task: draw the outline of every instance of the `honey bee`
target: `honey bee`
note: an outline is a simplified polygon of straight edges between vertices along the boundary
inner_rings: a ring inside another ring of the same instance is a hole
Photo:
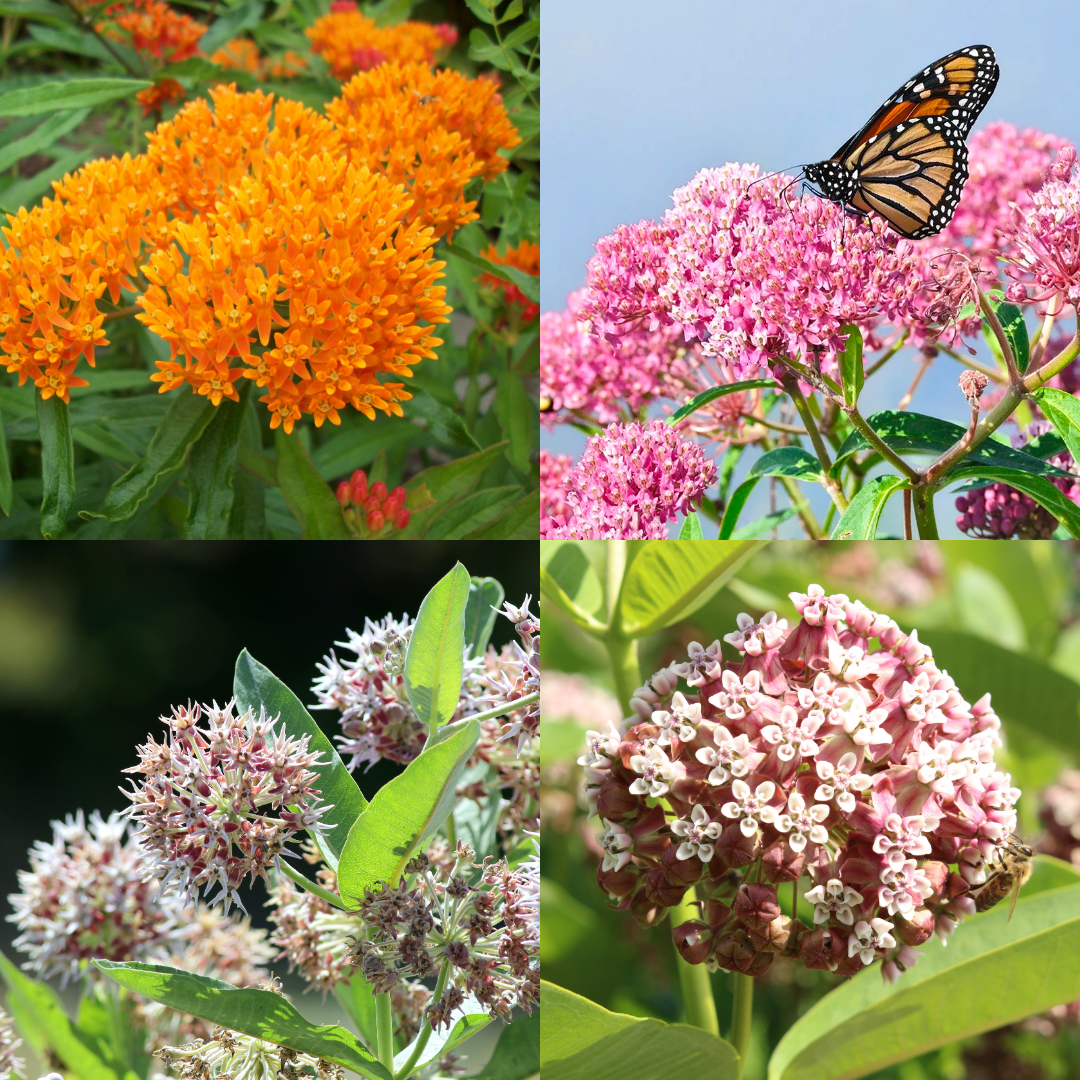
[[[1020,841],[1018,837],[1011,835],[1004,846],[997,851],[986,881],[970,893],[975,902],[976,911],[980,912],[988,910],[1011,894],[1008,920],[1011,920],[1017,901],[1020,888],[1030,878],[1033,867],[1034,850]]]

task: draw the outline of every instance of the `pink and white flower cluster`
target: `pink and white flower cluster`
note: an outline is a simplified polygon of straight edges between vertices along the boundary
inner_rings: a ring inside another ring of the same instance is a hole
[[[919,958],[914,948],[936,933],[944,940],[976,906],[969,893],[986,880],[986,866],[1015,827],[1018,791],[994,763],[1000,724],[987,695],[971,705],[918,637],[857,601],[812,584],[805,593],[790,594],[800,618],[793,628],[770,612],[758,621],[743,613],[725,641],[739,653],[737,662],[724,661],[721,643],[689,645],[687,658],[656,673],[633,696],[629,720],[588,734],[588,750],[578,761],[585,767],[587,799],[603,825],[598,883],[614,902],[648,925],[658,922],[695,886],[702,916],[673,928],[676,945],[687,960],[760,976],[779,952],[799,959],[807,966],[850,975],[880,958],[886,980],[893,981]],[[777,886],[801,880],[815,916],[809,926],[782,909]]]

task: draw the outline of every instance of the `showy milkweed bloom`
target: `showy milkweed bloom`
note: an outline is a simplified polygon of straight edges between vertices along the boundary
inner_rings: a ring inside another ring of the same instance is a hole
[[[22,1040],[16,1037],[14,1031],[14,1021],[0,1008],[0,1080],[10,1080],[14,1076],[24,1077],[24,1060],[14,1056],[14,1051],[22,1044]]]
[[[682,441],[678,431],[658,419],[644,424],[612,424],[603,433],[589,437],[582,458],[565,479],[567,520],[549,522],[544,535],[554,538],[599,539],[612,538],[665,538],[666,524],[693,510],[716,477],[715,465],[705,457],[700,445]]]
[[[503,254],[493,245],[483,252],[483,256],[493,263],[517,268],[535,276],[540,276],[540,252],[539,245],[528,241],[523,241],[516,246],[507,248]],[[480,278],[481,284],[502,293],[504,302],[507,306],[518,309],[521,322],[528,323],[539,314],[539,306],[528,300],[516,285],[485,272]]]
[[[237,716],[232,700],[223,708],[212,706],[177,707],[164,722],[169,726],[165,742],[159,743],[151,736],[139,750],[140,763],[123,771],[143,775],[126,794],[132,804],[128,812],[138,829],[137,836],[145,854],[148,875],[161,880],[162,891],[173,885],[193,901],[200,889],[220,888],[209,904],[223,899],[226,913],[233,902],[243,907],[237,890],[246,877],[267,879],[266,870],[279,867],[281,856],[294,854],[285,847],[301,831],[315,832],[327,828],[319,819],[331,807],[321,804],[313,765],[320,765],[319,755],[308,751],[308,735],[298,739],[274,730],[278,720],[247,712]]]
[[[22,966],[45,979],[59,974],[64,984],[73,976],[86,971],[94,958],[116,961],[161,961],[182,945],[184,900],[176,895],[157,896],[157,887],[147,879],[151,866],[136,838],[130,837],[128,823],[115,812],[105,819],[93,811],[87,823],[81,810],[74,817],[52,822],[53,842],[37,841],[29,852],[30,869],[16,872],[21,891],[8,897],[14,911],[7,917],[20,931],[13,945],[31,958]]]
[[[433,228],[436,238],[447,237],[463,225],[476,220],[475,201],[465,199],[465,187],[477,177],[487,181],[507,170],[507,159],[498,153],[521,143],[494,84],[484,79],[472,79],[452,69],[433,71],[423,63],[388,63],[356,76],[343,86],[341,96],[328,103],[325,116],[332,122],[350,160],[361,163],[406,187],[414,203],[406,220],[416,219]]]
[[[695,886],[702,915],[673,928],[674,941],[686,960],[760,976],[779,953],[799,959],[805,966],[850,975],[879,958],[887,982],[919,959],[913,949],[935,933],[944,938],[976,907],[969,893],[986,881],[989,867],[1015,827],[1018,791],[994,763],[1000,724],[987,695],[970,705],[919,638],[858,601],[811,585],[805,593],[790,593],[800,620],[791,628],[771,611],[758,621],[744,613],[726,640],[740,655],[734,663],[724,661],[720,643],[688,645],[686,657],[655,674],[631,699],[632,716],[606,733],[591,732],[584,764],[589,807],[606,825],[598,883],[612,901],[648,925],[660,921]],[[780,885],[809,877],[805,896],[814,907],[813,927],[782,910]]]
[[[329,13],[320,17],[305,32],[312,43],[312,50],[327,61],[335,78],[344,81],[357,72],[367,71],[387,62],[433,64],[438,54],[456,41],[457,33],[451,28],[415,21],[406,21],[393,26],[380,26],[371,18],[361,13],[354,4],[337,3]]]

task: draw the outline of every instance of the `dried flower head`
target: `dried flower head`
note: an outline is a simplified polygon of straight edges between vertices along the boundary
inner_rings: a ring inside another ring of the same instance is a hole
[[[17,871],[20,892],[8,896],[15,912],[6,917],[20,929],[13,945],[31,958],[23,966],[44,979],[59,974],[64,984],[73,976],[86,971],[94,958],[121,962],[163,959],[183,941],[182,898],[172,896],[156,897],[154,886],[146,880],[151,866],[136,837],[128,835],[129,826],[116,811],[103,820],[95,810],[86,824],[81,809],[74,817],[52,822],[53,842],[36,841],[29,854],[30,870]]]
[[[160,879],[163,893],[172,884],[193,900],[200,889],[220,888],[210,903],[223,899],[226,913],[232,901],[243,907],[237,890],[246,877],[260,877],[269,884],[266,869],[279,867],[281,856],[294,854],[285,847],[300,831],[318,831],[326,827],[319,819],[330,807],[320,804],[313,765],[320,764],[319,755],[308,751],[308,736],[293,739],[285,730],[275,733],[276,720],[249,711],[237,716],[232,700],[224,707],[202,705],[175,708],[171,716],[162,718],[169,728],[164,744],[151,738],[139,749],[140,763],[123,771],[144,775],[126,794],[132,804],[128,812],[138,827],[137,838],[145,853],[148,876]]]
[[[985,881],[988,868],[1015,827],[1018,791],[993,762],[1000,724],[986,695],[971,706],[919,638],[856,600],[811,585],[805,593],[790,594],[801,619],[793,628],[770,612],[759,621],[744,613],[726,640],[741,656],[735,663],[724,662],[719,640],[707,648],[691,642],[686,659],[657,673],[632,697],[633,716],[620,727],[591,734],[584,764],[589,803],[606,827],[598,839],[606,854],[596,877],[609,898],[647,924],[656,923],[696,885],[703,915],[673,928],[676,944],[688,961],[760,976],[779,952],[799,959],[807,966],[851,974],[879,958],[890,982],[919,958],[912,949],[936,932],[944,939],[975,905],[968,892]],[[813,928],[782,914],[776,888],[804,877],[811,879],[805,896],[815,906]]]

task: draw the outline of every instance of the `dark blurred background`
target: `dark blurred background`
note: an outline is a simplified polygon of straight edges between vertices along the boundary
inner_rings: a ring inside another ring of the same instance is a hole
[[[77,545],[0,541],[0,795],[4,828],[0,829],[0,910],[9,915],[8,894],[17,889],[16,870],[28,867],[27,851],[34,840],[51,840],[50,822],[76,810],[109,812],[129,805],[118,789],[127,779],[121,770],[137,762],[136,745],[165,731],[159,717],[177,703],[229,700],[235,659],[245,647],[309,704],[317,663],[349,627],[361,631],[366,617],[414,615],[428,589],[460,559],[472,575],[497,577],[513,604],[538,593],[538,549],[533,542],[406,542],[261,545],[229,542],[100,542]],[[382,762],[356,779],[368,797],[400,769]],[[498,648],[514,635],[509,620],[498,619],[491,642]],[[336,713],[312,713],[327,735],[337,734]],[[15,927],[0,920],[0,945],[10,956]],[[247,905],[257,924],[264,925],[261,891]]]

